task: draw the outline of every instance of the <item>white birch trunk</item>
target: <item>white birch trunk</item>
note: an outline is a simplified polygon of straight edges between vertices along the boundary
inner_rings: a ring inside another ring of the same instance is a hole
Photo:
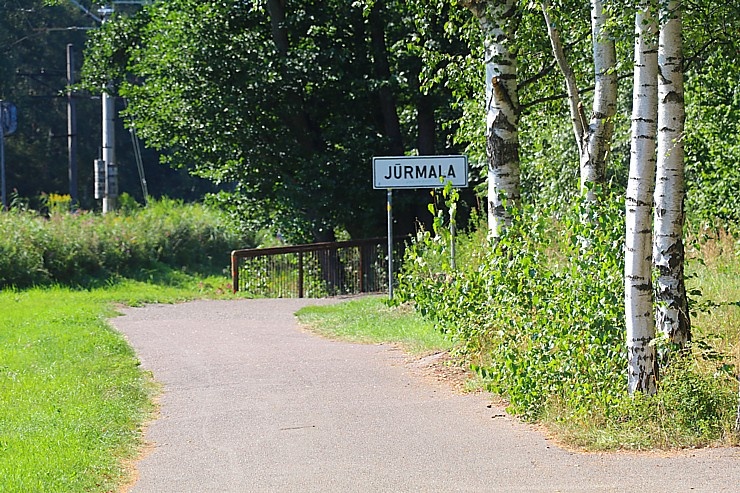
[[[610,150],[613,131],[613,118],[616,112],[617,88],[616,63],[616,51],[614,41],[607,33],[606,25],[608,18],[604,11],[602,0],[591,0],[592,43],[595,79],[595,88],[593,110],[590,119],[586,115],[580,97],[574,73],[565,56],[559,32],[552,19],[548,0],[541,3],[555,59],[565,78],[572,124],[579,152],[580,178],[581,191],[587,194],[588,199],[595,200],[595,196],[589,184],[604,183],[606,174],[606,160]]]
[[[630,166],[626,200],[625,287],[625,304],[626,338],[628,358],[628,388],[630,395],[637,391],[652,394],[656,393],[657,363],[655,348],[651,343],[655,337],[655,323],[653,311],[652,262],[652,204],[656,171],[657,89],[657,29],[655,0],[643,0],[636,15],[635,28],[634,76]]]
[[[487,1],[469,2],[465,5],[471,9],[478,19],[484,36],[486,81],[486,130],[488,173],[488,220],[490,235],[495,238],[500,236],[505,227],[511,223],[509,207],[518,205],[520,201],[520,181],[518,129],[520,108],[518,99],[516,53],[513,48],[514,26],[517,4],[516,0],[489,0]]]
[[[613,118],[616,112],[617,91],[616,52],[614,40],[609,34],[606,25],[608,18],[602,0],[591,0],[592,41],[595,78],[595,87],[593,109],[587,131],[586,140],[581,149],[580,163],[581,175],[581,190],[587,189],[587,184],[604,183],[606,176],[606,161],[611,145],[614,125]],[[590,190],[587,194],[589,199],[595,200],[594,194]]]
[[[683,238],[685,189],[684,170],[684,149],[683,140],[685,116],[683,82],[682,25],[680,0],[670,0],[662,4],[658,59],[659,70],[658,89],[658,154],[655,199],[655,226],[653,250],[653,262],[658,272],[656,296],[657,303],[656,316],[657,327],[674,343],[683,346],[690,338],[690,323],[684,279],[684,249]]]
[[[565,56],[564,50],[560,33],[555,24],[552,20],[550,12],[549,2],[546,1],[542,3],[542,9],[555,59],[560,69],[564,76],[567,91],[570,115],[575,138],[577,143],[580,156],[584,141],[584,137],[587,125],[586,117],[582,105],[575,75]]]

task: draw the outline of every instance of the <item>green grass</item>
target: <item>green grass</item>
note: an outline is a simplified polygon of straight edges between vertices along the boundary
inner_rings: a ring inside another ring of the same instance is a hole
[[[367,343],[386,343],[397,344],[412,353],[419,354],[446,350],[450,348],[450,342],[440,333],[434,329],[433,325],[408,306],[389,307],[384,304],[384,298],[379,296],[368,296],[333,305],[305,307],[297,313],[299,321],[315,331],[326,336],[352,342]]]
[[[735,373],[740,372],[740,258],[737,245],[730,237],[718,241],[704,242],[698,250],[689,252],[687,288],[703,292],[701,296],[694,294],[697,309],[702,305],[711,307],[709,311],[699,310],[692,319],[694,341],[691,357],[675,361],[661,372],[660,392],[656,397],[631,399],[626,394],[606,404],[593,406],[588,413],[573,414],[570,404],[551,395],[539,420],[561,444],[587,450],[639,450],[723,446],[737,446],[740,442],[740,435],[733,430],[738,400],[738,384],[731,375],[720,371],[723,365],[732,365]],[[450,347],[450,343],[436,333],[431,325],[407,306],[397,309],[386,307],[381,297],[368,297],[336,305],[306,308],[299,312],[299,319],[324,335],[351,341],[375,343],[386,342],[399,343],[418,352]]]
[[[24,291],[6,290],[0,292],[0,492],[113,492],[128,479],[124,461],[135,456],[141,443],[141,426],[153,410],[152,397],[156,390],[150,376],[141,370],[135,354],[121,335],[111,329],[106,319],[115,315],[113,304],[122,303],[132,305],[155,302],[174,302],[223,291],[224,279],[202,280],[172,272],[165,285],[123,280],[109,283],[106,287],[89,290],[76,290],[61,287],[37,288]]]

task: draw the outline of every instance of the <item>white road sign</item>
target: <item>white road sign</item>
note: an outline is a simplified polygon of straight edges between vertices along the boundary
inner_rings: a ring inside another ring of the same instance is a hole
[[[450,156],[411,156],[373,157],[373,185],[375,189],[432,188],[443,188],[449,181],[453,187],[463,188],[468,186],[468,163],[467,156],[461,155],[454,155]]]

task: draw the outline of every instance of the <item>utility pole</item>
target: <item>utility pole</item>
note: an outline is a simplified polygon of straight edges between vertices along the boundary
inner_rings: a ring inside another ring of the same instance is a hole
[[[6,183],[5,162],[4,142],[5,138],[5,130],[4,125],[0,121],[0,194],[1,206],[0,211],[7,211]]]
[[[105,171],[105,190],[102,202],[102,210],[103,214],[116,210],[118,191],[118,181],[117,164],[115,158],[115,129],[114,125],[115,111],[115,97],[111,94],[113,90],[113,85],[110,81],[104,89],[102,93],[102,159],[104,163]],[[113,13],[113,8],[107,7],[103,7],[98,10],[104,24],[107,20],[108,16]]]
[[[115,113],[115,98],[113,94],[113,85],[111,81],[103,88],[102,97],[102,159],[95,162],[96,184],[96,197],[102,195],[102,210],[104,214],[115,210],[117,206],[118,188],[118,173],[115,155],[115,129],[114,125]],[[109,0],[109,6],[104,6],[98,9],[99,17],[86,8],[78,0],[70,0],[70,2],[79,8],[88,16],[99,23],[104,24],[114,11],[113,7],[117,4],[145,5],[152,2],[148,0]],[[76,130],[71,128],[72,123],[68,123],[68,133],[70,137],[70,162],[72,162],[72,145],[71,140],[76,134]],[[106,177],[103,186],[99,188],[98,172]],[[73,79],[69,67],[71,63],[68,59],[68,80]],[[70,163],[70,180],[72,184],[73,166]],[[76,164],[74,170],[75,196],[76,194]],[[68,58],[70,52],[68,47]],[[73,203],[75,198],[73,194]]]
[[[115,159],[115,131],[114,127],[115,107],[115,98],[106,91],[112,90],[112,84],[109,83],[102,93],[102,158],[105,168],[105,192],[102,200],[103,210],[103,215],[114,210],[115,212],[118,193],[118,184],[117,167]]]
[[[76,104],[72,89],[74,82],[74,46],[71,44],[67,44],[67,81],[68,85],[67,98],[67,105],[68,117],[67,126],[68,148],[68,165],[69,191],[71,199],[71,207],[73,211],[78,207],[78,179],[77,156],[77,135]]]

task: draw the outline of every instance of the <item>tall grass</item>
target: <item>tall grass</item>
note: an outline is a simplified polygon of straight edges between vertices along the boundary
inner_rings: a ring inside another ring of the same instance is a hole
[[[210,274],[228,267],[230,250],[245,246],[246,241],[237,235],[220,213],[198,204],[188,204],[168,199],[153,202],[147,207],[102,216],[88,212],[71,214],[64,212],[52,212],[47,218],[32,211],[14,210],[0,215],[0,288],[12,286],[22,288],[37,285],[63,284],[68,285],[89,285],[116,275],[142,277],[164,265],[169,267]]]

